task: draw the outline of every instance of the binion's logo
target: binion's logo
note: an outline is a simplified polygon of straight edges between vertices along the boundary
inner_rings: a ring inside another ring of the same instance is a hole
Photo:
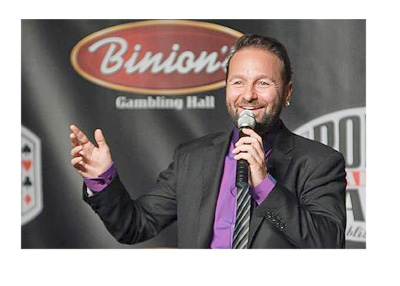
[[[84,38],[76,44],[71,53],[71,63],[75,70],[82,76],[92,82],[111,89],[135,93],[166,95],[171,94],[178,95],[217,89],[223,87],[225,83],[225,68],[229,51],[237,39],[244,34],[226,27],[206,22],[179,20],[155,20],[153,21],[143,21],[119,25],[96,32]]]
[[[346,199],[347,217],[346,240],[358,242],[366,242],[366,236],[365,214],[366,204],[366,132],[365,107],[342,110],[328,114],[313,120],[305,124],[293,132],[304,137],[318,141],[331,147],[339,151],[344,155],[346,162],[347,182]]]

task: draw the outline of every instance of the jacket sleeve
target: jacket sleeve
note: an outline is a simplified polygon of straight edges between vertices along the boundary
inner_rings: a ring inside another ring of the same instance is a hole
[[[257,210],[258,215],[263,215],[273,226],[277,228],[292,245],[297,248],[344,248],[345,244],[346,211],[345,206],[345,197],[346,181],[345,162],[343,156],[338,152],[333,152],[314,168],[305,179],[301,189],[296,191],[287,189],[283,184],[278,181],[272,191],[259,207]]]
[[[94,196],[88,197],[85,183],[83,186],[83,198],[99,216],[109,232],[121,243],[129,244],[133,244],[145,241],[157,235],[162,229],[176,220],[177,215],[175,185],[176,185],[174,163],[171,163],[167,169],[160,173],[156,184],[149,193],[140,197],[136,200],[132,199],[122,183],[118,175],[116,176],[108,187]]]

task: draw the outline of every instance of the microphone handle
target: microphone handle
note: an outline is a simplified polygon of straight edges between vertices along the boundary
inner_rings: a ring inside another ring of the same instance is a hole
[[[236,174],[236,186],[237,188],[241,187],[242,188],[246,188],[249,186],[248,177],[248,162],[245,160],[243,159],[239,159],[237,163]],[[239,131],[239,139],[243,137],[245,137],[249,135],[245,135],[242,131],[243,128],[242,127]]]

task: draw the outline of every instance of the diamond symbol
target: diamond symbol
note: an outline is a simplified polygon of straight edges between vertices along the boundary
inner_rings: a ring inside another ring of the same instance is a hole
[[[24,199],[27,205],[28,203],[29,205],[30,200],[31,202],[31,197],[28,195],[26,195]]]

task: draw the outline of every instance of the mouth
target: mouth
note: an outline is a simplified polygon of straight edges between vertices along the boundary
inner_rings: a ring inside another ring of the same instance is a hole
[[[257,106],[259,107],[253,106],[239,106],[239,109],[246,110],[255,111],[260,110],[265,108],[263,107],[261,107]]]

